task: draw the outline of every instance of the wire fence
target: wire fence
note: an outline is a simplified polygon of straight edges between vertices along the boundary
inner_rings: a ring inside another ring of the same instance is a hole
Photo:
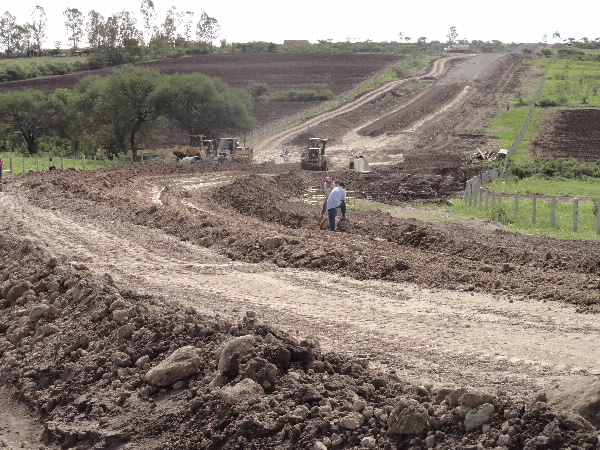
[[[51,155],[45,156],[9,156],[8,159],[4,159],[0,156],[3,166],[1,176],[7,176],[20,174],[28,172],[32,170],[40,171],[53,170],[62,170],[74,168],[86,170],[91,170],[111,166],[137,163],[144,162],[144,153],[140,152],[136,160],[132,155],[128,156],[123,154],[89,158],[84,156],[79,158],[75,157],[66,157],[62,156],[56,157]]]
[[[485,188],[485,185],[499,178],[501,173],[494,169],[474,177],[467,181],[463,199],[465,205],[476,210],[493,212],[495,216],[508,222],[520,222],[537,226],[541,228],[548,227],[559,229],[570,229],[575,232],[595,230],[596,234],[600,234],[600,201],[588,198],[569,198],[553,196],[533,195],[518,195],[504,194]]]

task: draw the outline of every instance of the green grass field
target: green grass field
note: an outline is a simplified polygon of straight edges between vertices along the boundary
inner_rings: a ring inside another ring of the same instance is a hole
[[[113,161],[111,158],[87,158],[55,157],[48,156],[30,157],[15,153],[0,153],[0,158],[4,163],[4,176],[16,175],[32,171],[41,171],[50,170],[50,166],[54,165],[58,169],[67,169],[74,168],[84,170],[90,170],[115,165],[132,164],[131,158],[126,158],[117,156]]]

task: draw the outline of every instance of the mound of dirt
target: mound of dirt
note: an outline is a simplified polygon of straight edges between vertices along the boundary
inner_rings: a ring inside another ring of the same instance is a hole
[[[554,448],[563,445],[585,449],[595,448],[598,443],[596,430],[580,416],[553,414],[542,403],[524,404],[507,397],[464,389],[440,389],[403,383],[397,376],[370,370],[366,361],[346,359],[338,355],[321,353],[318,342],[299,341],[264,322],[252,311],[246,311],[236,324],[130,291],[119,291],[108,281],[92,277],[85,266],[75,265],[50,255],[35,242],[4,236],[0,242],[0,381],[39,414],[44,427],[43,442],[65,448],[236,448],[464,448],[499,447],[512,448]]]

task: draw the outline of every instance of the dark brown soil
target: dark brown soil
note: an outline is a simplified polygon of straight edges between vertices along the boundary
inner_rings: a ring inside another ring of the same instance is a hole
[[[538,160],[549,160],[557,158],[573,158],[585,161],[597,161],[600,157],[598,150],[600,143],[600,109],[578,109],[576,110],[561,110],[551,115],[547,120],[540,135],[534,143],[534,151]]]

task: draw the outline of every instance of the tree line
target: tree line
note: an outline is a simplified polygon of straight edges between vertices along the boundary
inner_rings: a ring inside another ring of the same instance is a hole
[[[213,78],[201,73],[166,75],[151,69],[132,66],[127,66],[114,70],[110,76],[91,75],[83,78],[73,90],[60,88],[47,95],[40,91],[31,89],[23,91],[0,94],[0,147],[8,151],[23,147],[31,156],[43,150],[72,155],[79,154],[94,156],[99,148],[111,154],[132,152],[133,158],[137,155],[140,135],[149,136],[162,125],[171,123],[190,134],[201,134],[216,137],[226,133],[247,134],[255,128],[256,120],[251,114],[252,98],[246,91],[232,88],[219,78]]]
[[[146,49],[172,47],[186,45],[193,40],[209,47],[217,37],[220,29],[218,20],[204,12],[196,22],[193,11],[179,11],[172,5],[163,20],[159,21],[152,0],[142,0],[140,7],[143,28],[139,28],[137,18],[132,12],[124,10],[106,17],[94,10],[85,13],[77,8],[67,8],[63,11],[66,40],[74,51],[86,42],[89,49],[105,52],[118,50],[133,55],[140,54]],[[6,10],[0,18],[0,45],[8,54],[33,56],[43,54],[47,36],[47,16],[43,7],[37,4],[31,15],[31,20],[23,24],[17,23],[16,17]],[[57,41],[53,43],[56,49],[61,49],[61,42]]]

